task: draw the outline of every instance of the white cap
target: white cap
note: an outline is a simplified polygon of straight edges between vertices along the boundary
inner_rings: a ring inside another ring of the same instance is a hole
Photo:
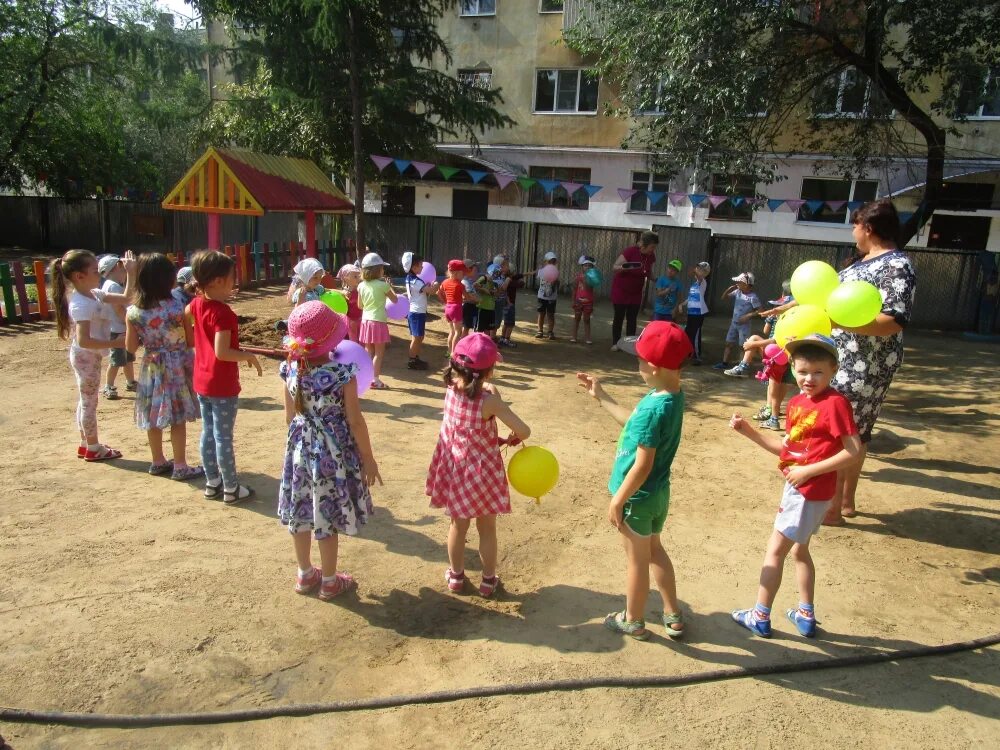
[[[300,261],[294,266],[293,271],[294,275],[303,285],[308,284],[311,279],[318,273],[324,272],[324,267],[316,258],[307,258]]]
[[[738,276],[732,277],[732,281],[746,284],[749,286],[753,286],[755,282],[755,278],[753,273],[749,272],[741,272]]]
[[[405,251],[402,256],[401,263],[403,271],[408,273],[412,267],[413,260],[414,254],[412,251]]]
[[[118,255],[109,254],[101,256],[98,260],[98,270],[100,275],[105,276],[113,270],[121,260]]]
[[[549,251],[544,254],[543,259],[545,261],[557,260],[558,258],[557,254],[553,251]]]
[[[502,254],[498,254],[493,257],[493,263],[499,266],[508,258]]]
[[[384,262],[380,255],[371,251],[363,257],[361,264],[361,268],[370,268],[380,266],[386,266],[390,264]]]
[[[706,276],[711,272],[711,268],[710,264],[706,261],[702,261],[697,264],[696,267],[699,270]]]
[[[578,261],[578,265],[583,265],[587,264],[596,265],[595,259],[592,257],[584,254],[579,257]]]
[[[190,283],[193,279],[193,270],[191,266],[185,266],[177,271],[176,278],[177,282],[185,285]]]

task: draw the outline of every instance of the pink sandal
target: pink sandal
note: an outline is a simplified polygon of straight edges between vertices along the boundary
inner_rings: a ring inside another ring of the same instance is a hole
[[[324,601],[329,601],[338,596],[356,587],[356,583],[351,575],[343,573],[337,573],[333,581],[326,583],[322,583],[319,592],[319,598]]]

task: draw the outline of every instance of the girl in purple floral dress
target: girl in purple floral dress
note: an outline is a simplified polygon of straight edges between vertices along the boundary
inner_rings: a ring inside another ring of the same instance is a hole
[[[299,569],[295,590],[306,595],[319,587],[319,597],[327,601],[356,586],[351,575],[337,572],[338,534],[355,535],[373,512],[369,485],[381,479],[373,456],[367,426],[360,408],[357,390],[357,365],[344,365],[331,359],[330,352],[345,339],[348,329],[347,320],[319,301],[308,301],[296,307],[288,318],[288,335],[284,341],[288,357],[278,371],[285,384],[284,395],[286,419],[289,425],[284,464],[279,491],[278,516],[292,535]],[[311,561],[311,533],[317,539],[322,569],[314,568]]]

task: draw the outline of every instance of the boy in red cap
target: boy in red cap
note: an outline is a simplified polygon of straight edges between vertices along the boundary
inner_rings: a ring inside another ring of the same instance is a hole
[[[625,610],[607,615],[604,625],[611,630],[641,640],[649,639],[650,631],[645,627],[644,614],[651,574],[663,600],[665,633],[672,638],[679,638],[685,630],[676,591],[674,569],[660,538],[668,510],[670,493],[670,469],[680,441],[684,402],[679,370],[693,353],[692,344],[682,328],[671,322],[658,321],[649,324],[638,337],[623,338],[618,344],[620,350],[635,354],[640,359],[639,374],[650,390],[639,402],[631,413],[606,394],[597,378],[587,373],[577,373],[582,385],[623,427],[618,440],[615,461],[608,487],[613,496],[608,509],[608,520],[621,534],[627,558],[626,605]]]

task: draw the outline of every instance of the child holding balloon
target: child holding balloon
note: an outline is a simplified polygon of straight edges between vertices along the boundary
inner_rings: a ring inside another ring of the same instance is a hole
[[[361,319],[363,314],[359,304],[358,287],[362,279],[360,267],[354,264],[345,264],[338,271],[337,278],[340,282],[343,292],[347,298],[347,317],[349,332],[349,339],[355,343],[359,343],[360,327]]]
[[[445,581],[450,591],[459,592],[465,588],[464,558],[467,532],[474,518],[480,540],[480,557],[483,567],[479,594],[484,597],[492,596],[501,582],[497,574],[497,515],[511,512],[508,482],[499,448],[503,443],[514,444],[530,437],[530,428],[503,402],[497,389],[490,383],[496,363],[502,360],[496,345],[487,334],[473,333],[457,342],[444,377],[446,391],[442,426],[428,472],[425,488],[432,507],[442,508],[451,520],[448,541],[449,566],[445,573]],[[504,442],[498,438],[497,419],[511,430],[511,434]]]
[[[553,251],[547,251],[543,257],[544,265],[537,271],[538,285],[538,290],[537,294],[538,304],[537,310],[538,314],[537,323],[538,331],[535,337],[541,339],[546,337],[544,330],[544,324],[547,318],[549,326],[548,339],[555,339],[554,330],[555,312],[558,296],[558,256]]]
[[[592,345],[591,334],[591,316],[593,312],[595,299],[594,285],[592,285],[593,275],[588,275],[591,270],[595,268],[595,259],[587,255],[581,255],[577,263],[581,268],[575,279],[575,287],[573,297],[574,322],[572,335],[570,339],[570,343],[576,343],[581,320],[583,321],[585,340],[588,345]]]
[[[631,412],[606,394],[597,378],[587,373],[577,373],[582,386],[623,428],[618,440],[615,461],[608,487],[612,495],[606,518],[621,534],[627,559],[626,604],[624,610],[607,615],[603,623],[610,630],[644,641],[650,637],[644,618],[651,573],[663,600],[665,634],[672,638],[679,638],[685,630],[677,595],[673,565],[659,538],[669,509],[671,465],[680,442],[684,403],[680,371],[693,352],[693,347],[685,331],[672,322],[653,321],[636,337],[626,337],[619,342],[619,348],[639,357],[639,375],[650,390]]]
[[[289,288],[287,296],[293,307],[297,307],[305,302],[318,300],[326,291],[321,283],[327,272],[319,261],[314,258],[307,258],[298,262],[293,268],[293,278]]]
[[[428,363],[419,357],[425,334],[428,296],[437,292],[437,284],[432,281],[428,282],[421,278],[425,265],[423,259],[408,250],[402,257],[402,268],[406,272],[405,285],[409,302],[408,325],[411,336],[408,369],[423,370],[428,369]],[[429,272],[433,274],[432,267]]]
[[[389,388],[380,378],[385,349],[390,340],[386,307],[386,299],[396,303],[398,298],[396,293],[384,279],[384,271],[386,264],[376,252],[365,254],[361,264],[362,282],[357,286],[362,316],[359,334],[359,341],[366,349],[372,358],[374,371],[371,387],[375,390],[384,390]]]

